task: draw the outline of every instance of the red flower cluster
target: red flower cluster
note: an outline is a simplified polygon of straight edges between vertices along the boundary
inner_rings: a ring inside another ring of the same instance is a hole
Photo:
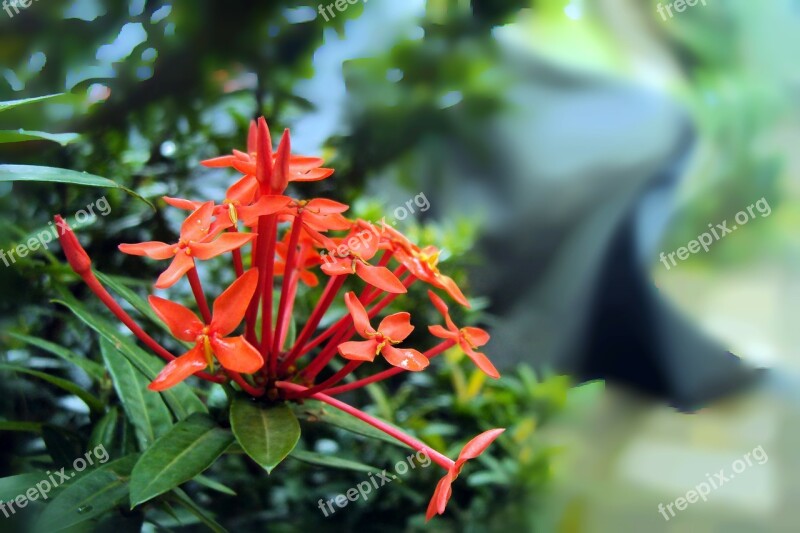
[[[231,380],[251,396],[290,401],[316,398],[361,419],[419,451],[424,451],[448,472],[437,487],[426,516],[443,513],[454,481],[466,460],[476,457],[504,430],[489,430],[469,442],[455,462],[410,436],[332,397],[406,371],[422,371],[432,358],[457,344],[485,374],[497,379],[500,375],[486,356],[475,349],[486,344],[490,335],[480,328],[455,326],[443,298],[429,290],[430,300],[443,316],[446,324],[429,326],[430,334],[444,340],[424,353],[400,345],[414,330],[409,312],[386,315],[374,329],[372,320],[417,280],[444,291],[459,304],[469,307],[469,303],[455,282],[438,270],[439,251],[431,246],[420,248],[394,228],[346,218],[347,205],[325,199],[299,200],[285,194],[289,183],[323,180],[333,173],[319,158],[291,155],[290,133],[285,131],[275,153],[265,119],[251,123],[247,151],[202,162],[207,167],[231,167],[242,174],[220,203],[164,198],[169,205],[192,212],[183,222],[177,243],[149,242],[119,245],[122,252],[171,262],[155,283],[156,289],[167,289],[187,276],[200,316],[180,304],[151,295],[150,306],[178,340],[194,344],[184,355],[176,357],[140,328],[93,275],[89,258],[71,231],[59,237],[69,263],[107,307],[148,347],[169,362],[149,387],[155,391],[165,390],[192,376],[219,383]],[[209,307],[197,270],[197,263],[230,253],[236,279]],[[319,273],[328,277],[310,317],[295,317],[294,306],[300,281],[311,289],[320,285]],[[349,314],[319,332],[321,321],[349,279],[363,288],[343,294]],[[364,363],[373,363],[379,354],[393,367],[344,385],[336,385]],[[349,362],[339,371],[317,379],[337,353]],[[303,326],[294,343],[287,344],[289,326],[293,318]],[[244,323],[243,335],[229,336]],[[277,307],[272,295],[280,293]]]

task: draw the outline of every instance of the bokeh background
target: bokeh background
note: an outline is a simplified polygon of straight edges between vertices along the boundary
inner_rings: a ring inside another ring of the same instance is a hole
[[[121,191],[105,191],[113,211],[80,231],[99,268],[142,292],[156,267],[116,254],[116,244],[170,236],[179,220],[157,198],[219,196],[231,174],[199,167],[198,162],[243,145],[249,120],[263,113],[275,133],[291,127],[295,152],[324,156],[336,175],[304,191],[352,203],[354,212],[374,221],[422,193],[430,204],[400,224],[419,240],[443,247],[443,267],[468,289],[479,312],[469,316],[493,332],[487,352],[506,373],[498,383],[485,383],[453,356],[433,376],[370,392],[366,398],[380,416],[405,422],[432,444],[467,437],[466,427],[510,425],[510,443],[487,459],[433,530],[483,530],[512,525],[535,531],[795,531],[798,525],[800,372],[797,354],[800,244],[794,230],[800,220],[798,177],[800,1],[709,0],[662,17],[667,2],[636,0],[373,0],[356,2],[327,20],[306,2],[41,0],[12,15],[0,10],[0,101],[64,92],[61,97],[1,114],[0,128],[79,134],[46,141],[0,144],[0,162],[63,167],[108,177],[155,202],[156,211]],[[433,471],[327,520],[317,514],[316,499],[352,486],[358,475],[325,472],[297,464],[250,487],[246,471],[227,471],[239,497],[189,491],[228,528],[240,527],[415,530],[435,478]],[[57,373],[74,372],[18,336],[40,336],[96,359],[96,342],[52,300],[61,286],[79,292],[54,248],[0,268],[0,335],[5,359]],[[72,214],[100,197],[98,191],[55,185],[0,182],[0,247],[8,249],[59,213]],[[75,429],[89,421],[74,401],[5,371],[0,421],[30,420]],[[666,522],[656,510],[760,445],[770,458]],[[24,473],[48,447],[37,432],[0,431],[0,475]],[[769,206],[710,247],[667,269],[660,260],[705,232],[759,201]],[[402,452],[376,452],[323,435],[308,441],[318,452],[371,453],[376,461],[396,461]],[[156,514],[162,527],[203,531],[195,516]],[[120,519],[134,529],[156,530],[151,515]]]

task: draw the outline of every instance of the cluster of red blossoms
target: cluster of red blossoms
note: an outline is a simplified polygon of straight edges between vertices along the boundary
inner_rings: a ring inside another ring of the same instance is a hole
[[[504,430],[495,428],[472,439],[454,461],[394,427],[332,397],[405,372],[425,370],[430,359],[458,345],[480,370],[495,379],[500,375],[480,348],[490,339],[484,329],[457,326],[451,319],[446,302],[431,290],[427,291],[433,304],[443,317],[445,325],[429,325],[430,333],[443,341],[423,353],[400,345],[414,330],[409,312],[391,313],[374,326],[376,316],[417,280],[441,290],[461,305],[470,305],[456,283],[437,269],[439,252],[433,247],[420,248],[394,228],[346,218],[347,205],[326,199],[298,200],[284,194],[290,182],[322,181],[334,173],[318,158],[291,155],[289,131],[285,131],[275,153],[264,118],[250,124],[247,151],[202,162],[206,167],[231,167],[242,174],[220,204],[165,197],[167,204],[191,212],[182,225],[177,243],[149,242],[119,245],[124,253],[171,261],[154,286],[166,290],[187,276],[200,316],[182,305],[153,295],[148,303],[177,339],[194,345],[177,358],[151,337],[122,309],[93,274],[90,259],[72,232],[65,232],[59,237],[68,262],[112,313],[167,364],[148,388],[162,392],[191,376],[217,383],[232,381],[253,397],[292,401],[314,398],[351,414],[429,456],[447,472],[437,486],[427,511],[427,519],[443,512],[451,494],[451,486],[466,461],[479,455]],[[236,279],[209,307],[196,267],[197,260],[207,260],[230,253]],[[316,268],[328,277],[314,309],[307,318],[293,317],[294,304],[300,282],[312,289],[320,284]],[[320,332],[320,323],[351,275],[361,291],[345,291],[343,298],[350,313]],[[393,367],[345,384],[339,383],[365,363],[372,363],[379,354]],[[348,361],[340,370],[320,376],[337,353]],[[291,319],[304,325],[293,343],[286,344]],[[245,322],[240,336],[231,336]],[[279,293],[277,308],[272,296]]]

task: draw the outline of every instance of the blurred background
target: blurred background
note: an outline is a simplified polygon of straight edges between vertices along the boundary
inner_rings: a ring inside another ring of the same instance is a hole
[[[0,145],[0,162],[69,168],[112,179],[155,203],[156,211],[122,191],[0,181],[0,248],[8,250],[59,213],[73,214],[105,194],[112,211],[80,231],[98,267],[143,294],[158,265],[120,256],[115,245],[174,234],[180,214],[166,210],[160,196],[220,197],[232,174],[197,163],[244,145],[249,120],[266,115],[274,135],[290,126],[295,152],[324,156],[335,177],[303,188],[302,194],[352,202],[354,214],[376,221],[422,193],[430,205],[399,224],[419,241],[443,248],[442,264],[475,300],[476,313],[463,317],[489,328],[493,338],[486,351],[505,373],[498,383],[485,383],[454,355],[430,378],[417,377],[364,396],[382,417],[403,421],[432,443],[466,438],[466,427],[511,425],[509,444],[485,460],[481,471],[462,484],[446,517],[428,525],[433,531],[477,530],[512,525],[532,531],[796,531],[800,433],[800,360],[797,356],[800,242],[793,229],[799,222],[800,77],[795,63],[800,44],[800,1],[683,0],[382,0],[313,4],[303,2],[49,0],[0,9],[0,101],[64,92],[64,96],[2,113],[0,129],[78,134]],[[361,478],[294,465],[250,491],[243,471],[239,498],[192,492],[228,528],[262,526],[290,532],[300,527],[416,530],[436,477],[415,479],[329,520],[317,514],[316,499]],[[50,303],[61,286],[79,290],[52,248],[0,267],[0,337],[5,359],[67,375],[71,371],[19,336],[40,336],[97,360],[96,343],[66,312]],[[59,427],[80,427],[89,420],[69,399],[8,373],[0,403],[0,420],[44,421]],[[760,445],[769,457],[667,521],[658,510]],[[34,433],[0,430],[0,475],[23,473],[47,445]],[[694,254],[690,242],[721,226],[737,227]],[[162,516],[159,523],[176,530],[203,530],[190,516]],[[317,451],[349,446],[323,435],[310,443]],[[155,530],[148,518],[139,516],[141,528]],[[204,274],[221,285],[220,272]]]

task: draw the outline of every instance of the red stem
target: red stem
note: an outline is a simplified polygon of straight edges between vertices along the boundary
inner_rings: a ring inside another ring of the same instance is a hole
[[[294,218],[288,245],[288,250],[285,264],[283,280],[273,343],[272,348],[272,353],[276,355],[270,359],[270,374],[274,377],[277,373],[277,354],[282,350],[284,324],[288,324],[291,312],[288,302],[289,298],[295,298],[291,293],[291,280],[294,276],[294,272],[298,255],[297,250],[297,246],[302,228],[302,223],[303,213],[301,212]]]
[[[90,270],[81,276],[84,281],[90,289],[98,298],[112,313],[119,320],[138,338],[155,353],[166,361],[171,361],[175,359],[175,356],[164,348],[141,328],[117,303]],[[220,383],[226,381],[225,377],[211,375],[206,373],[196,373],[195,376],[205,380]]]
[[[371,416],[364,412],[327,395],[322,393],[313,393],[310,398],[319,400],[359,419],[394,438],[413,449],[425,452],[435,462],[444,469],[448,471],[455,466],[455,462],[422,442],[389,424]],[[286,391],[303,392],[308,388],[296,384],[283,381],[278,381],[275,386]]]
[[[269,361],[272,338],[273,293],[274,283],[274,262],[277,228],[277,215],[270,215],[259,220],[259,232],[266,230],[265,250],[259,257],[259,273],[263,273],[263,282],[261,295],[262,307],[261,336],[261,352],[267,362]]]
[[[291,351],[281,366],[281,371],[284,371],[302,355],[300,349],[316,329],[319,323],[335,298],[345,281],[347,276],[331,276],[315,308],[297,339]]]
[[[314,386],[301,393],[297,394],[296,398],[306,398],[317,392],[328,392],[325,390],[339,382],[358,368],[364,361],[349,361],[345,366],[329,378],[321,383]]]
[[[262,397],[265,393],[265,387],[258,388],[254,387],[247,382],[239,373],[232,371],[226,369],[226,372],[230,378],[238,384],[243,390],[249,394],[254,397]]]
[[[203,319],[206,325],[210,324],[212,319],[211,313],[206,299],[204,293],[201,282],[198,275],[196,266],[187,272],[187,276],[190,282],[191,288]]]
[[[398,374],[409,371],[399,367],[392,367],[392,368],[362,379],[346,384],[330,388],[324,391],[327,394],[332,396],[360,388],[370,384],[390,378]],[[447,340],[430,349],[423,354],[429,359],[432,359],[456,344],[454,340]]]

